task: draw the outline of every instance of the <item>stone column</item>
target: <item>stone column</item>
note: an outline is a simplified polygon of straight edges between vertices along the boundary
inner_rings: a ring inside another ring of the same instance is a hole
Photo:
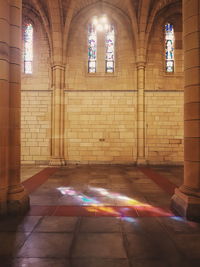
[[[0,201],[3,213],[23,214],[29,207],[29,199],[26,191],[20,182],[20,105],[21,107],[20,98],[21,83],[20,85],[21,69],[20,65],[21,61],[21,17],[22,5],[21,1],[12,0],[8,1],[0,0],[0,30],[1,34],[0,45],[0,81],[1,85],[0,92],[0,125],[1,129],[0,138],[0,164],[1,162],[0,171],[0,180],[1,194]]]
[[[137,156],[137,164],[140,165],[146,164],[145,153],[145,97],[144,93],[145,85],[145,63],[143,62],[138,62],[137,65],[137,84],[138,90],[137,109]]]
[[[8,137],[9,129],[9,31],[10,27],[9,22],[9,5],[8,1],[0,0],[0,59],[0,214],[5,214],[7,210],[7,200],[8,178],[8,172],[9,150],[9,135]]]
[[[185,61],[184,65],[185,85],[185,90],[184,97],[185,95],[184,130],[184,181],[182,186],[174,192],[175,194],[172,199],[172,209],[181,215],[189,219],[196,220],[200,220],[200,0],[183,0],[183,11],[184,45],[184,55]]]
[[[52,153],[50,163],[50,165],[55,166],[61,166],[66,164],[64,157],[64,146],[63,142],[64,124],[64,85],[65,69],[63,65],[55,64],[52,68],[53,90],[53,97],[52,110],[53,108],[52,117]]]

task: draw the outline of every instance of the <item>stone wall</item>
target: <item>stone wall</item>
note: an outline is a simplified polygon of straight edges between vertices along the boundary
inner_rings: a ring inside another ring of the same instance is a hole
[[[21,160],[22,164],[46,164],[49,162],[50,154],[51,123],[51,102],[50,79],[50,63],[49,48],[47,38],[39,20],[38,21],[35,17],[33,21],[34,29],[33,38],[34,36],[33,53],[34,57],[33,64],[33,74],[24,74],[22,69],[22,82],[21,105],[22,106],[21,113]]]
[[[150,92],[146,92],[146,155],[147,161],[151,164],[178,164],[182,163],[183,159],[183,92],[170,92],[164,91],[156,92],[152,92],[148,91]]]
[[[136,124],[137,120],[136,105],[137,98],[135,92],[112,91],[96,92],[95,91],[75,92],[66,92],[65,97],[65,145],[66,159],[70,162],[98,162],[121,163],[130,163],[136,161],[137,151],[137,135]]]
[[[50,147],[51,125],[51,92],[41,92],[43,91],[22,91],[22,105],[21,128],[22,130],[21,135],[21,158],[22,164],[35,164],[33,163],[42,164],[47,164],[49,160],[50,154]]]
[[[79,14],[74,18],[69,31],[69,40],[67,46],[67,54],[65,80],[64,107],[64,154],[66,162],[96,163],[133,163],[137,161],[137,145],[138,135],[137,128],[138,110],[136,54],[134,39],[131,32],[130,24],[120,11],[113,12],[108,10],[112,23],[116,26],[116,67],[114,75],[105,73],[104,55],[105,51],[102,32],[98,34],[98,59],[97,74],[87,74],[87,26],[94,12],[92,9]],[[146,68],[145,73],[145,139],[145,149],[147,164],[180,164],[183,159],[183,62],[181,17],[168,17],[169,21],[174,22],[175,32],[175,73],[166,74],[165,69],[164,44],[164,26],[166,21],[163,15],[157,19],[149,38]],[[34,62],[32,75],[22,75],[22,163],[49,163],[51,151],[51,133],[52,93],[50,86],[50,72],[49,49],[47,39],[40,22],[34,19]]]

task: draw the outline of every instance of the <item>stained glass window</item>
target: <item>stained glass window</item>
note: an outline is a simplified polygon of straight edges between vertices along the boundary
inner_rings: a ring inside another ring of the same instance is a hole
[[[115,32],[114,27],[112,24],[108,29],[105,36],[106,54],[106,60],[105,58],[106,66],[106,72],[108,73],[112,73],[114,72],[115,58]]]
[[[174,38],[174,28],[172,24],[168,23],[165,26],[165,52],[166,68],[166,72],[171,73],[169,72],[174,72]]]
[[[95,26],[93,24],[89,24],[88,31],[88,72],[90,73],[94,73],[96,72],[96,68],[97,52],[97,35]]]
[[[33,53],[33,25],[29,22],[27,23],[25,23],[24,28],[24,73],[27,74],[32,74]]]

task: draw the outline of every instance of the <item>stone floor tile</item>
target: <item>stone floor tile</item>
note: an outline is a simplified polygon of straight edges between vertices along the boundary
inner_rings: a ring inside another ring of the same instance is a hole
[[[167,197],[163,196],[159,198],[157,197],[149,197],[147,196],[145,197],[148,203],[153,206],[169,207],[170,207],[170,205],[171,199]]]
[[[138,197],[138,191],[133,188],[133,189],[129,187],[129,189],[123,189],[113,190],[113,189],[109,191],[112,193],[127,197],[132,198],[134,199],[137,195]]]
[[[129,254],[129,256],[133,259],[137,259],[146,260],[151,259],[162,260],[163,262],[167,262],[168,266],[182,266],[181,264],[185,259],[184,255],[180,251],[171,239],[165,232],[152,233],[146,232],[142,232],[144,233],[137,234],[131,235],[133,234],[128,234],[127,237],[128,243],[127,247]]]
[[[118,218],[100,217],[95,218],[93,217],[89,218],[91,217],[86,218],[86,217],[81,219],[80,232],[98,232],[102,233],[111,232],[120,232],[120,222]]]
[[[200,234],[192,234],[186,233],[188,234],[176,234],[172,236],[173,239],[176,245],[181,252],[189,259],[196,259],[200,260]]]
[[[83,234],[79,234],[77,237],[76,243],[72,254],[73,258],[88,258],[92,257],[103,258],[127,258],[125,250],[123,246],[123,242],[122,235],[120,234],[114,233],[104,234],[106,233],[100,234],[102,233],[96,234],[90,234],[87,233]]]
[[[110,183],[110,180],[104,175],[105,176],[101,176],[97,178],[97,174],[96,176],[89,180],[89,184],[92,186],[94,184],[106,184]]]
[[[153,240],[149,240],[148,236],[145,233],[135,234],[128,233],[126,237],[127,237],[127,248],[129,255],[129,257],[139,259],[149,259],[153,258],[157,259],[161,258],[160,249],[159,247],[154,245]]]
[[[169,266],[168,263],[162,260],[154,259],[148,259],[144,260],[132,259],[131,262],[131,267],[171,267],[173,266]]]
[[[58,232],[56,233],[65,232],[73,232],[76,226],[78,219],[77,217],[66,217],[52,216],[48,216],[46,217],[45,217],[41,220],[39,225],[35,228],[34,232]]]
[[[152,180],[148,178],[134,166],[114,165],[78,165],[69,165],[66,167],[60,168],[41,186],[30,195],[34,197],[35,204],[28,215],[37,215],[54,216],[44,218],[33,216],[28,218],[26,222],[20,223],[15,219],[10,223],[0,222],[0,238],[6,239],[5,248],[1,249],[4,244],[0,245],[1,259],[15,255],[16,249],[12,251],[13,245],[20,249],[19,257],[25,257],[26,259],[18,258],[15,262],[17,267],[23,264],[30,266],[63,266],[63,262],[68,267],[68,263],[64,258],[68,257],[70,248],[72,259],[70,259],[71,267],[135,267],[139,266],[156,267],[176,267],[199,266],[199,254],[200,224],[186,223],[176,217],[157,217],[162,215],[155,212],[143,212],[143,217],[137,217],[138,213],[134,214],[124,213],[124,217],[119,219],[111,217],[109,212],[104,212],[100,209],[90,213],[87,206],[81,206],[85,202],[75,201],[70,203],[68,195],[62,195],[58,187],[72,187],[76,192],[76,198],[81,194],[92,199],[96,199],[108,208],[106,204],[106,197],[91,190],[91,187],[105,188],[109,193],[110,205],[119,212],[123,209],[131,209],[128,203],[117,198],[119,195],[137,200],[143,204],[149,204],[153,211],[154,206],[164,208],[169,207],[171,197],[158,188]],[[175,183],[182,178],[182,169],[168,167],[160,168],[158,172],[168,180]],[[16,229],[20,231],[36,231],[26,240],[26,236],[17,237],[14,242],[13,233]],[[70,216],[80,216],[81,224],[77,223],[75,228],[75,222]],[[5,230],[13,236],[7,237],[2,235]],[[127,258],[126,252],[127,250],[131,260],[131,265]],[[72,233],[75,229],[75,236],[72,242]],[[62,215],[62,219],[58,219],[55,215]],[[40,206],[41,213],[37,213]],[[87,218],[81,216],[92,216]],[[56,207],[57,203],[61,207]],[[6,249],[10,253],[5,253]],[[68,230],[71,234],[67,234]],[[3,267],[7,267],[4,263]]]
[[[72,260],[72,266],[70,267],[129,267],[129,265],[128,260],[124,259],[102,259],[97,258],[93,259],[76,259]]]
[[[24,243],[27,238],[28,238],[29,234],[30,233],[25,233],[3,232],[5,233],[0,233],[0,258],[4,258],[9,256],[14,256],[20,248]]]
[[[190,222],[181,217],[176,216],[172,216],[172,217],[161,218],[157,218],[157,219],[166,230],[173,235],[175,233],[192,233],[199,232],[200,234],[200,224]]]
[[[27,216],[25,217],[20,216],[13,218],[14,217],[10,217],[2,218],[0,221],[0,232],[17,232],[15,231],[22,232],[31,232],[37,224],[41,218],[41,216]]]
[[[119,190],[128,190],[130,188],[130,184],[129,183],[125,183],[125,181],[122,183],[113,183],[112,186],[112,190],[118,191]]]
[[[115,199],[107,197],[95,197],[94,200],[98,202],[98,205],[111,206],[115,206],[116,204],[116,203]]]
[[[150,193],[149,192],[155,193],[159,192],[157,193],[164,191],[156,185],[154,184],[142,184],[142,186],[140,186],[140,192],[144,193],[146,192]]]
[[[163,232],[164,230],[161,226],[156,220],[157,219],[153,217],[153,218],[144,217],[142,218],[129,218],[131,219],[124,218],[122,221],[122,230],[127,233],[142,233],[147,232],[151,234]]]
[[[142,218],[139,218],[139,221],[142,227],[143,231],[144,231],[150,234],[156,234],[163,233],[164,231],[164,230],[161,224],[157,221],[157,217],[146,217]]]
[[[83,199],[78,198],[78,196],[73,196],[73,197],[66,195],[58,199],[57,203],[58,205],[73,206],[80,206],[84,204],[85,203],[81,200]]]
[[[116,205],[119,206],[136,206],[146,204],[148,204],[145,198],[135,194],[130,197],[129,197],[125,195],[120,195],[120,196],[116,198]]]
[[[58,197],[53,197],[46,195],[30,195],[30,201],[31,205],[46,206],[48,205],[49,206],[53,206],[57,205],[58,201]]]
[[[26,241],[22,248],[20,250],[18,254],[18,257],[27,258],[47,258],[45,257],[59,258],[68,257],[69,255],[69,250],[72,240],[72,234],[64,233],[60,234],[56,233],[33,233]]]
[[[125,218],[120,218],[122,229],[121,227],[122,231],[122,232],[129,233],[138,234],[142,232],[143,230],[142,226],[141,225],[140,221],[138,217],[137,218],[129,217],[123,217]]]
[[[51,259],[35,258],[17,258],[11,263],[10,267],[11,267],[12,264],[12,267],[72,267],[67,259],[55,259],[49,258]]]

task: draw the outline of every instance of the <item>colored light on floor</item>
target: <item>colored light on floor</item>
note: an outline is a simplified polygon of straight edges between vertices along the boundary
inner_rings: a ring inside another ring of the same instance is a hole
[[[104,188],[88,187],[88,193],[91,193],[93,191],[99,193],[105,197],[105,194],[107,199],[103,202],[89,196],[78,191],[72,187],[59,187],[58,190],[64,195],[72,197],[80,203],[79,207],[85,207],[86,211],[101,215],[116,216],[120,218],[130,216],[130,217],[137,216],[157,216],[168,217],[174,215],[170,211],[157,207],[148,204],[126,196],[116,192],[111,192]],[[115,201],[120,201],[120,205],[121,206],[107,206],[109,202],[109,199],[113,199]],[[123,207],[121,205],[122,203]]]

